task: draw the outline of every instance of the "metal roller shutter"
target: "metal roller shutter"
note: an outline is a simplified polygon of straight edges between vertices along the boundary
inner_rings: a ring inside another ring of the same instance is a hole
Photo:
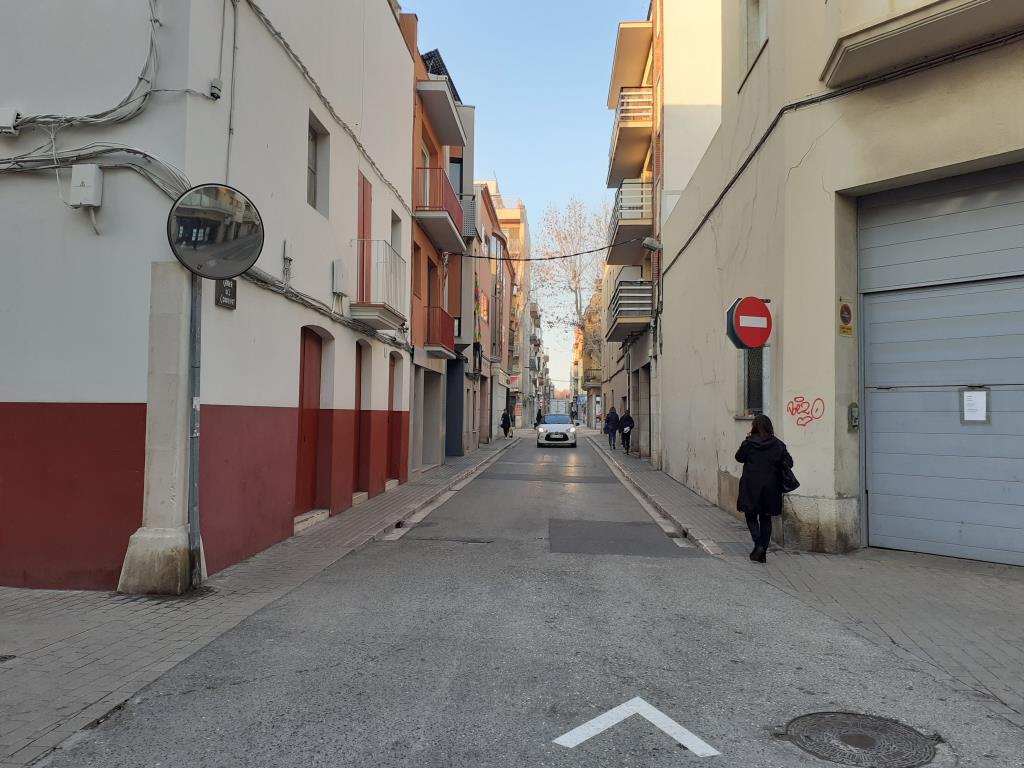
[[[1024,276],[1024,171],[1019,165],[862,199],[859,216],[859,266],[863,305],[864,428],[869,545],[1024,565]],[[986,386],[990,423],[961,423],[961,389]]]

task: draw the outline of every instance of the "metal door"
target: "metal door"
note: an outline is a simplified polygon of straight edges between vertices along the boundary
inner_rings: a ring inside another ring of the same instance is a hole
[[[861,201],[859,219],[860,284],[863,295],[864,447],[868,534],[869,545],[1024,565],[1024,276],[1024,172],[1019,165],[870,197]],[[985,387],[989,422],[962,420],[963,390],[973,387]]]

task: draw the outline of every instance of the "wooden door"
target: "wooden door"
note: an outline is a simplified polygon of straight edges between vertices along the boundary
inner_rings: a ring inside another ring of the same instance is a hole
[[[317,472],[317,450],[319,435],[319,419],[322,351],[322,340],[315,332],[304,327],[301,331],[299,399],[299,414],[297,460],[296,506],[295,514],[300,515],[314,508],[316,496]]]
[[[353,459],[354,463],[354,490],[359,491],[368,490],[368,475],[367,466],[369,457],[365,450],[364,435],[367,420],[362,411],[363,347],[360,343],[356,347],[355,372],[355,434]]]
[[[388,410],[387,417],[388,421],[387,430],[388,437],[387,462],[387,479],[400,479],[400,463],[401,423],[396,401],[395,393],[397,361],[395,355],[389,355],[388,390]]]

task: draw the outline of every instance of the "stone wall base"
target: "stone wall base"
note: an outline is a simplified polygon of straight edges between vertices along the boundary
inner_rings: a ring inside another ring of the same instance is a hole
[[[186,527],[170,528],[157,528],[141,527],[131,536],[121,572],[117,589],[119,593],[180,595],[190,588],[188,535]]]
[[[844,553],[861,547],[861,537],[858,500],[854,498],[809,497],[790,494],[785,497],[782,525],[775,524],[772,538],[776,543],[789,549],[827,553]],[[744,516],[736,510],[739,482],[739,478],[726,471],[719,471],[718,506],[742,521]]]

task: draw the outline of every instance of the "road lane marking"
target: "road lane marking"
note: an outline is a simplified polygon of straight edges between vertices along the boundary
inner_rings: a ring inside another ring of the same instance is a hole
[[[553,741],[566,748],[573,748],[634,715],[640,715],[682,745],[696,756],[707,757],[720,755],[720,753],[693,733],[639,697],[636,697],[571,730]]]

